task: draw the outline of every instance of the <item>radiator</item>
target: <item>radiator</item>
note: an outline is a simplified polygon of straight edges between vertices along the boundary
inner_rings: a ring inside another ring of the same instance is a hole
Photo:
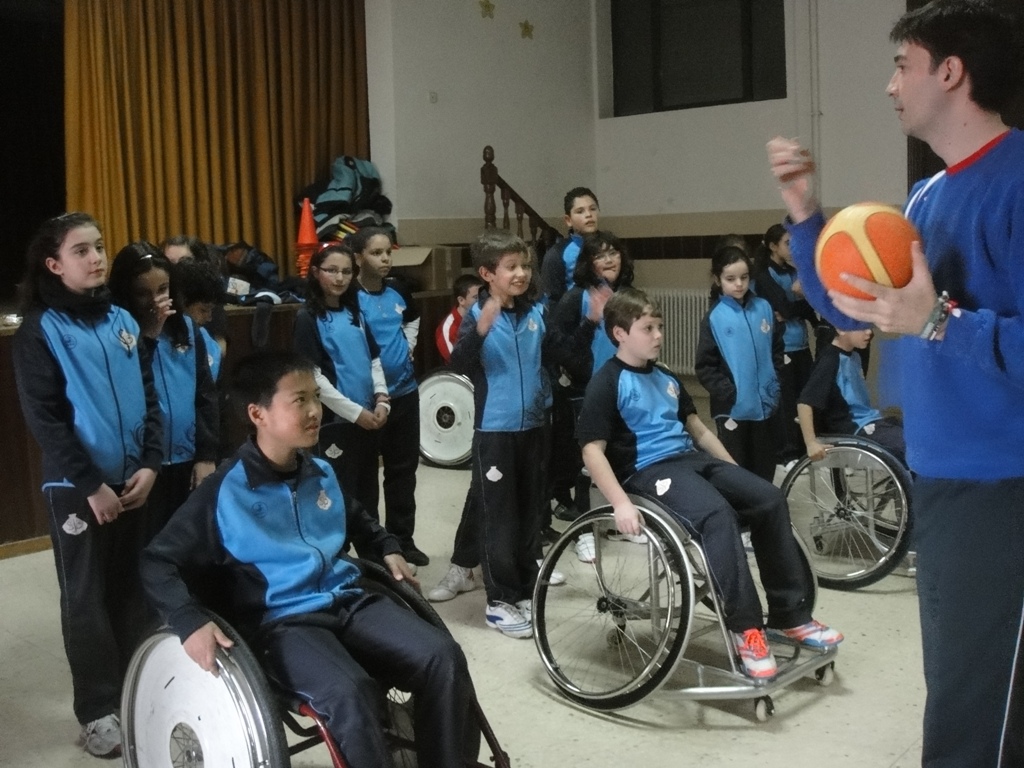
[[[695,362],[700,324],[709,307],[709,290],[657,289],[644,288],[646,294],[660,306],[664,319],[664,338],[660,360],[673,371],[682,375],[693,375],[695,371]]]

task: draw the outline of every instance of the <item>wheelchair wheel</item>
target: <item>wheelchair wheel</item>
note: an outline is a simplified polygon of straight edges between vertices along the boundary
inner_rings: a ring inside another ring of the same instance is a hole
[[[889,574],[903,559],[909,547],[912,523],[909,498],[910,476],[901,463],[877,444],[860,438],[821,438],[830,447],[824,459],[815,463],[805,456],[783,480],[782,489],[787,498],[792,522],[808,553],[812,567],[821,586],[840,590],[852,590],[872,584]]]
[[[635,500],[643,516],[647,543],[642,545],[609,537],[616,534],[611,506],[594,509],[571,524],[552,547],[543,562],[534,593],[534,624],[536,645],[547,672],[561,692],[570,699],[591,708],[609,710],[633,705],[662,685],[674,670],[687,643],[693,610],[692,576],[685,558],[681,534],[641,500]],[[583,534],[593,534],[596,545],[596,560],[590,564],[578,558],[574,541]],[[549,578],[554,569],[566,575],[565,584],[549,590]]]
[[[464,376],[445,370],[438,370],[428,376],[419,386],[420,428],[420,454],[427,462],[443,467],[457,467],[466,464],[470,460],[474,427],[474,396],[472,383]]]
[[[122,720],[125,767],[130,768],[182,768],[205,765],[262,768],[287,768],[290,760],[281,720],[271,693],[259,664],[234,630],[222,622],[217,622],[236,645],[228,651],[218,650],[219,677],[206,672],[187,656],[178,637],[165,630],[148,637],[135,652],[128,668],[122,695]]]
[[[362,573],[361,587],[370,593],[381,594],[414,613],[429,624],[449,634],[448,628],[430,603],[410,584],[393,580],[387,568],[375,562],[362,559],[357,561]],[[393,745],[392,757],[395,768],[417,768],[414,738],[414,712],[415,702],[413,694],[392,687],[387,693],[388,722],[384,727]],[[479,754],[481,731],[474,728],[467,736],[466,753]],[[492,749],[498,750],[497,742],[478,707],[476,712],[481,729],[487,730]]]

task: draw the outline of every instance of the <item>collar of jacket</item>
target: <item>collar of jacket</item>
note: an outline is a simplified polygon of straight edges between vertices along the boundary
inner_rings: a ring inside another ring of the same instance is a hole
[[[264,484],[281,482],[280,474],[273,468],[257,446],[254,437],[250,437],[239,450],[239,458],[246,473],[247,480],[251,488],[256,488]],[[313,461],[311,455],[305,450],[298,452],[298,471],[297,478],[300,483],[310,478],[326,477],[326,473]]]

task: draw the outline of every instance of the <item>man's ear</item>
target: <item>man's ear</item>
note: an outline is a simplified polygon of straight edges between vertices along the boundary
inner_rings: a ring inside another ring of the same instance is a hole
[[[967,74],[961,58],[956,56],[949,56],[940,63],[939,68],[942,83],[947,90],[953,90],[964,85],[967,79]]]
[[[569,214],[565,214],[564,217],[564,221],[568,230],[571,230],[571,217]]]

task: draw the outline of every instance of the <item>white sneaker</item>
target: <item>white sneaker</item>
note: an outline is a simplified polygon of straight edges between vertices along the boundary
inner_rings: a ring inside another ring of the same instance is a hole
[[[613,541],[626,541],[640,545],[646,545],[648,541],[646,534],[629,534],[620,532],[616,530],[608,533],[607,538]]]
[[[532,599],[524,599],[517,602],[515,606],[527,621],[532,622]]]
[[[433,602],[441,602],[451,600],[460,593],[474,590],[477,585],[472,569],[464,568],[451,563],[447,572],[436,587],[428,592],[427,599]]]
[[[594,563],[596,560],[596,544],[594,534],[590,533],[584,533],[579,536],[575,545],[577,556],[580,561],[586,563]]]
[[[558,586],[564,584],[566,580],[565,575],[560,571],[553,569],[549,575],[547,582],[549,586]],[[538,559],[537,561],[538,567],[542,565],[542,560]]]
[[[122,754],[121,741],[121,732],[119,720],[117,714],[110,714],[82,726],[78,743],[91,755],[101,758],[116,758]]]
[[[514,638],[529,638],[533,635],[532,622],[523,615],[517,606],[501,602],[488,604],[485,610],[485,619],[487,626],[500,630],[504,635]]]

